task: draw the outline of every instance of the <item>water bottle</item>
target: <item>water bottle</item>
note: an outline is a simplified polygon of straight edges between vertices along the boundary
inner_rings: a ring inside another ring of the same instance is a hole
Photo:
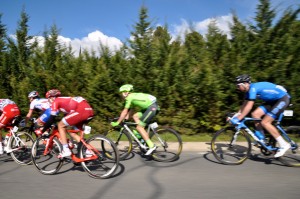
[[[254,132],[254,133],[259,140],[264,140],[265,137],[263,133],[257,130]]]
[[[142,137],[137,130],[134,129],[133,132],[135,136],[139,139],[143,138]]]

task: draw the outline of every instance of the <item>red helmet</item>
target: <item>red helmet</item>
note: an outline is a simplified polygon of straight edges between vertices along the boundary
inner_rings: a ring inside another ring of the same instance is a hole
[[[57,89],[51,89],[53,90],[49,90],[46,94],[46,98],[53,97],[57,97],[61,95],[61,92]]]

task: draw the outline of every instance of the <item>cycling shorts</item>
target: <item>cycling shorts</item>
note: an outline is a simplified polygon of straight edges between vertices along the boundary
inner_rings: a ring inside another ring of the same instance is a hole
[[[64,117],[62,118],[62,122],[67,126],[74,126],[81,130],[82,130],[82,126],[87,120],[89,118],[93,117],[94,115],[93,109],[91,107],[86,101],[81,101],[77,106],[76,110],[69,113]]]
[[[140,116],[140,121],[141,121],[139,125],[144,126],[145,126],[150,123],[153,118],[159,111],[159,105],[158,107],[157,103],[154,103],[148,107],[143,113],[138,113]]]
[[[265,102],[263,105],[259,106],[264,112],[265,114],[270,116],[271,117],[275,119],[287,108],[290,103],[290,97],[287,95],[286,95],[278,100],[270,102]]]
[[[38,123],[40,123],[44,124],[49,120],[51,113],[51,108],[47,108],[49,109],[46,109],[38,119]]]

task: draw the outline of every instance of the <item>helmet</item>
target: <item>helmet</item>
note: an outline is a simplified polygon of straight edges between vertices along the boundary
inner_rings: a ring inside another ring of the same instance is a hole
[[[124,84],[126,85],[121,86],[119,90],[119,92],[129,92],[133,90],[133,85],[129,84]]]
[[[53,90],[49,90],[46,94],[46,98],[53,97],[57,97],[61,95],[61,92],[57,89],[51,89]]]
[[[242,74],[244,75],[240,75],[236,77],[236,81],[234,81],[238,84],[239,83],[245,83],[243,82],[251,83],[251,76],[250,76],[247,74]]]
[[[39,97],[39,93],[36,91],[32,91],[28,94],[28,98],[32,98]]]

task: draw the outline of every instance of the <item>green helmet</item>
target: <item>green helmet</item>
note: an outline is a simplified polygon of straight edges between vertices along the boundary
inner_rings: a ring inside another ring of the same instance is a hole
[[[129,92],[133,90],[133,85],[129,84],[124,84],[126,85],[122,85],[119,89],[119,92]]]

